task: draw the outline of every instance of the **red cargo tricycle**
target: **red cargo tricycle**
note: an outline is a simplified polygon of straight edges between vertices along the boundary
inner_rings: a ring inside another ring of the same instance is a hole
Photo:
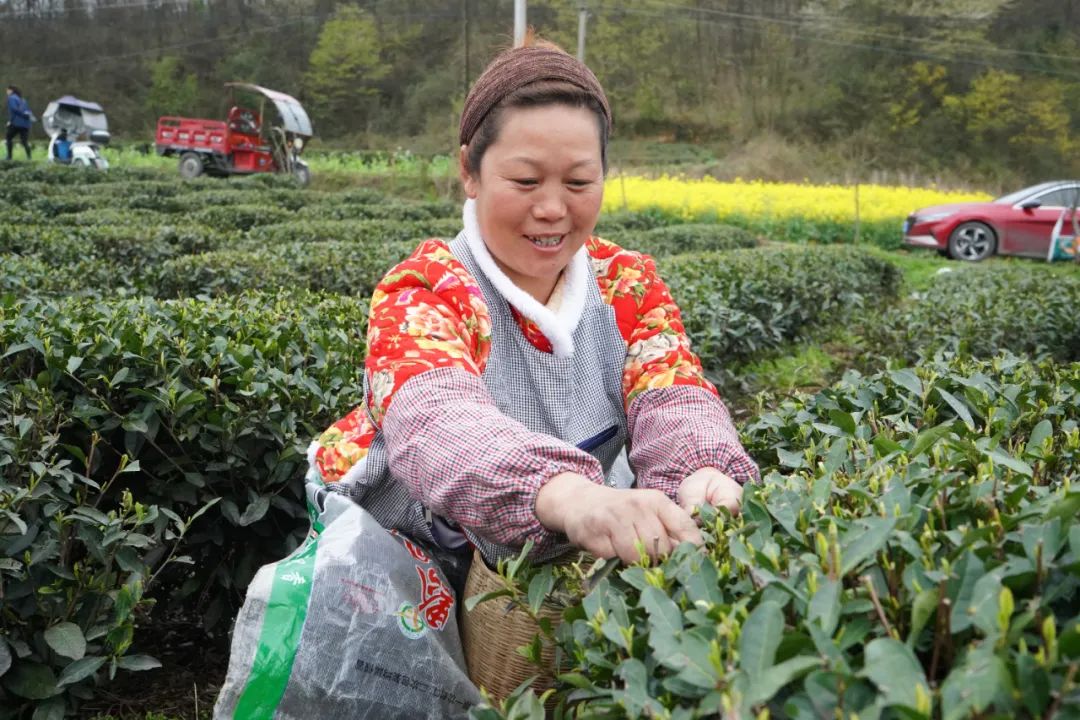
[[[156,149],[160,156],[179,156],[179,172],[183,178],[194,178],[200,175],[222,176],[268,172],[289,173],[302,185],[308,185],[311,175],[309,167],[300,157],[306,143],[313,135],[312,127],[308,116],[301,104],[291,96],[256,85],[243,83],[225,83],[232,93],[231,104],[226,121],[169,116],[159,118],[156,134]],[[268,100],[277,114],[277,125],[266,116]]]

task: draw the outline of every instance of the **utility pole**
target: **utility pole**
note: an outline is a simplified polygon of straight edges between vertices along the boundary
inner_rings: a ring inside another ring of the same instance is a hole
[[[587,4],[585,0],[581,0],[579,7],[578,41],[577,58],[580,62],[584,63],[585,59],[585,43],[588,12]]]
[[[514,7],[514,47],[520,47],[524,42],[526,31],[526,0],[515,0]]]
[[[471,76],[470,69],[470,13],[469,0],[463,0],[464,30],[464,90],[467,96],[470,85]]]

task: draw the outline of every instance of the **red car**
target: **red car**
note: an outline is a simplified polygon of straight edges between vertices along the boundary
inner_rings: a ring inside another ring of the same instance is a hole
[[[970,261],[979,261],[996,254],[1046,258],[1055,226],[1061,221],[1060,233],[1072,236],[1071,213],[1077,204],[1080,180],[1043,182],[988,202],[975,202],[933,206],[918,210],[907,218],[903,226],[904,243],[910,246],[932,248],[952,258]]]

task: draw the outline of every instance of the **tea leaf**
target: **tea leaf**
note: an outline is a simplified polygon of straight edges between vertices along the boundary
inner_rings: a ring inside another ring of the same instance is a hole
[[[107,658],[101,657],[85,657],[67,665],[61,673],[58,684],[62,686],[67,685],[71,685],[91,676],[105,664]]]
[[[20,661],[2,678],[2,684],[15,695],[32,700],[41,700],[51,697],[59,692],[56,677],[51,668],[46,665],[34,662]]]
[[[161,667],[161,663],[156,659],[147,655],[128,655],[118,658],[117,665],[119,668],[131,671],[144,671]]]
[[[879,638],[866,645],[863,675],[871,680],[882,692],[884,703],[891,705],[899,705],[914,709],[918,708],[918,689],[922,688],[924,695],[930,697],[930,689],[923,671],[917,659],[911,650],[902,643],[891,638]]]
[[[682,613],[671,598],[654,586],[649,586],[641,593],[640,604],[648,613],[650,629],[650,633],[676,637],[683,629],[683,622]]]
[[[835,630],[840,617],[841,605],[840,599],[841,593],[841,585],[839,581],[824,577],[819,583],[818,589],[811,600],[808,612],[808,620],[812,622],[817,621],[824,633],[831,636]]]
[[[47,629],[44,633],[45,641],[57,654],[74,660],[80,660],[86,653],[86,641],[79,626],[70,622],[62,622]]]
[[[739,665],[751,678],[760,675],[773,665],[777,649],[780,644],[785,625],[783,615],[780,606],[772,602],[763,602],[753,610],[743,625],[739,641]]]
[[[960,400],[940,386],[933,388],[948,404],[969,429],[974,429],[974,421],[966,405]]]
[[[1002,660],[998,657],[986,652],[979,652],[970,654],[965,663],[955,668],[950,672],[941,688],[941,707],[943,720],[959,720],[984,711],[999,697],[1007,697],[1011,694],[1012,684],[1009,674]]]

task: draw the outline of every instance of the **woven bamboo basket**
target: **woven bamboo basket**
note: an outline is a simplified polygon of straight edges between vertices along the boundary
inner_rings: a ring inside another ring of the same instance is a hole
[[[519,609],[508,610],[506,600],[497,599],[477,605],[471,612],[465,612],[462,621],[462,637],[469,676],[475,685],[485,688],[494,699],[501,701],[530,676],[539,675],[532,686],[539,693],[554,685],[554,648],[548,643],[544,644],[541,657],[543,665],[542,670],[516,652],[517,648],[527,644],[541,631],[528,613]],[[467,578],[464,597],[468,598],[499,589],[502,585],[497,574],[487,567],[480,555],[476,552]],[[562,611],[546,602],[539,614],[557,624]]]

